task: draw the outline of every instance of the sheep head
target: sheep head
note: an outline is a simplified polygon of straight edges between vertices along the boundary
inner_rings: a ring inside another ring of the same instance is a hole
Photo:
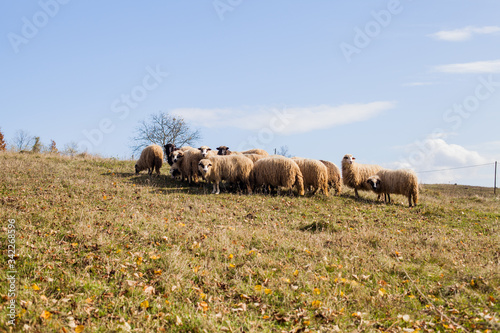
[[[351,155],[351,154],[347,154],[343,157],[342,164],[353,164],[353,163],[355,159],[356,158]]]
[[[208,153],[211,149],[207,146],[203,146],[199,148],[199,149],[201,153],[204,158],[208,155]]]
[[[198,164],[198,169],[204,178],[205,178],[210,175],[210,174],[212,170],[212,162],[208,159],[201,159],[199,163]]]
[[[368,178],[366,182],[369,184],[373,191],[378,192],[382,191],[381,190],[381,181],[379,176],[375,175]]]
[[[183,152],[179,150],[175,150],[172,154],[172,159],[173,163],[175,163],[179,161],[184,157],[184,153]]]
[[[220,146],[216,148],[218,151],[218,155],[230,155],[230,152],[228,147],[226,146]]]

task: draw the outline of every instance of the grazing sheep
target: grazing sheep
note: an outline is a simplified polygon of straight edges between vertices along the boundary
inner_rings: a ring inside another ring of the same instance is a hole
[[[313,195],[320,189],[327,197],[328,195],[328,169],[323,163],[318,160],[304,158],[294,157],[291,159],[296,162],[300,169],[303,176],[304,182],[304,188],[309,190],[312,186]]]
[[[291,190],[293,186],[296,186],[299,195],[304,195],[304,185],[303,176],[297,163],[291,159],[281,156],[275,155],[263,158],[255,162],[251,177],[254,189],[263,185],[277,187],[283,187]]]
[[[340,169],[334,163],[327,161],[323,160],[319,160],[327,167],[328,173],[328,182],[329,186],[334,188],[335,190],[335,195],[340,195],[340,194],[342,190],[342,183]]]
[[[203,178],[209,182],[213,182],[213,189],[212,193],[219,194],[220,190],[219,184],[223,180],[231,182],[241,182],[246,185],[249,195],[252,191],[249,178],[253,167],[253,162],[249,159],[243,156],[239,155],[219,156],[215,155],[208,158],[201,159],[198,164],[198,168]]]
[[[368,178],[367,182],[373,191],[379,195],[386,194],[388,198],[388,202],[391,203],[390,194],[400,194],[408,197],[409,207],[412,207],[412,197],[413,199],[413,205],[416,206],[418,201],[418,179],[415,173],[411,170],[388,170],[384,169],[377,172],[377,174]]]
[[[147,169],[149,175],[152,175],[154,169],[159,176],[160,172],[160,169],[163,163],[163,152],[162,148],[158,145],[150,145],[145,148],[141,153],[139,160],[136,162],[135,167],[136,174],[143,170]]]
[[[358,190],[370,191],[371,187],[366,182],[368,178],[375,174],[384,168],[377,165],[358,164],[355,159],[351,154],[346,154],[343,158],[341,163],[342,169],[342,176],[344,185],[354,188],[355,192],[355,197],[359,198]]]

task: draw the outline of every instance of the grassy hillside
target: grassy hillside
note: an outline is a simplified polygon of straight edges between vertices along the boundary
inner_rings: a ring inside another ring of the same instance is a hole
[[[53,155],[0,153],[1,277],[0,329],[10,331],[8,325],[8,220],[15,219],[17,311],[15,330],[30,329],[35,332],[107,332],[111,331],[216,332],[295,332],[320,331],[325,332],[500,331],[500,202],[490,189],[457,186],[427,185],[422,187],[419,206],[409,210],[406,198],[395,195],[391,205],[376,202],[374,194],[361,192],[363,199],[355,200],[351,191],[346,189],[341,197],[319,195],[310,197],[247,195],[229,193],[210,195],[211,187],[201,185],[189,186],[170,180],[165,165],[159,178],[133,174],[134,162],[90,157],[69,158]]]

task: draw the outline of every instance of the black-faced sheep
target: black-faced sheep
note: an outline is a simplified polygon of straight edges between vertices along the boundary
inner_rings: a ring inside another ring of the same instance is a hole
[[[253,188],[258,188],[264,185],[266,186],[281,187],[291,190],[293,186],[296,186],[299,195],[304,195],[304,185],[303,176],[297,163],[291,159],[281,156],[274,155],[260,159],[254,163],[251,177]]]
[[[312,187],[312,193],[315,194],[319,189],[328,197],[328,172],[327,168],[323,163],[318,160],[304,158],[294,157],[292,159],[296,162],[300,169],[303,176],[304,182],[304,188],[308,190]]]
[[[239,182],[243,183],[247,188],[249,195],[252,191],[249,178],[253,167],[253,162],[249,159],[243,156],[239,155],[219,156],[215,155],[208,158],[201,159],[198,164],[198,169],[205,180],[213,183],[213,189],[212,193],[219,194],[220,192],[220,182],[223,180],[234,183]]]
[[[154,169],[159,176],[160,172],[160,169],[163,163],[163,152],[162,148],[158,145],[150,145],[145,148],[141,153],[139,160],[135,163],[135,170],[136,174],[143,170],[147,169],[150,176],[153,172]]]
[[[383,168],[377,165],[359,164],[355,162],[355,158],[350,154],[346,154],[343,158],[341,163],[342,171],[343,184],[355,189],[355,197],[359,198],[358,190],[370,191],[372,189],[367,182],[366,182],[368,178],[375,174]]]
[[[409,203],[409,207],[412,207],[412,198],[413,200],[413,205],[416,206],[418,201],[418,179],[415,173],[411,170],[388,170],[384,169],[377,172],[377,174],[372,176],[367,179],[367,183],[376,194],[386,194],[388,198],[388,202],[391,203],[390,194],[399,194],[407,196]]]
[[[327,161],[323,160],[319,160],[327,167],[328,173],[328,182],[329,186],[335,189],[335,195],[340,195],[340,194],[342,190],[342,186],[341,173],[339,168],[334,163]]]
[[[172,158],[172,154],[176,149],[176,148],[175,144],[169,143],[165,145],[164,146],[164,152],[168,163],[171,167],[173,163]]]

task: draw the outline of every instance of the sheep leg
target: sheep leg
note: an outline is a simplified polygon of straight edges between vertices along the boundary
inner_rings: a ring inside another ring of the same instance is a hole
[[[355,193],[355,198],[359,198],[359,195],[357,189],[356,188],[354,189]]]
[[[388,203],[391,203],[390,194],[388,193],[386,194],[388,199]]]
[[[215,194],[217,189],[216,182],[214,182],[213,185],[213,189],[212,194]]]
[[[148,175],[151,176],[153,172],[153,168],[148,168]]]
[[[216,184],[217,190],[215,194],[220,194],[219,182],[216,182]]]

